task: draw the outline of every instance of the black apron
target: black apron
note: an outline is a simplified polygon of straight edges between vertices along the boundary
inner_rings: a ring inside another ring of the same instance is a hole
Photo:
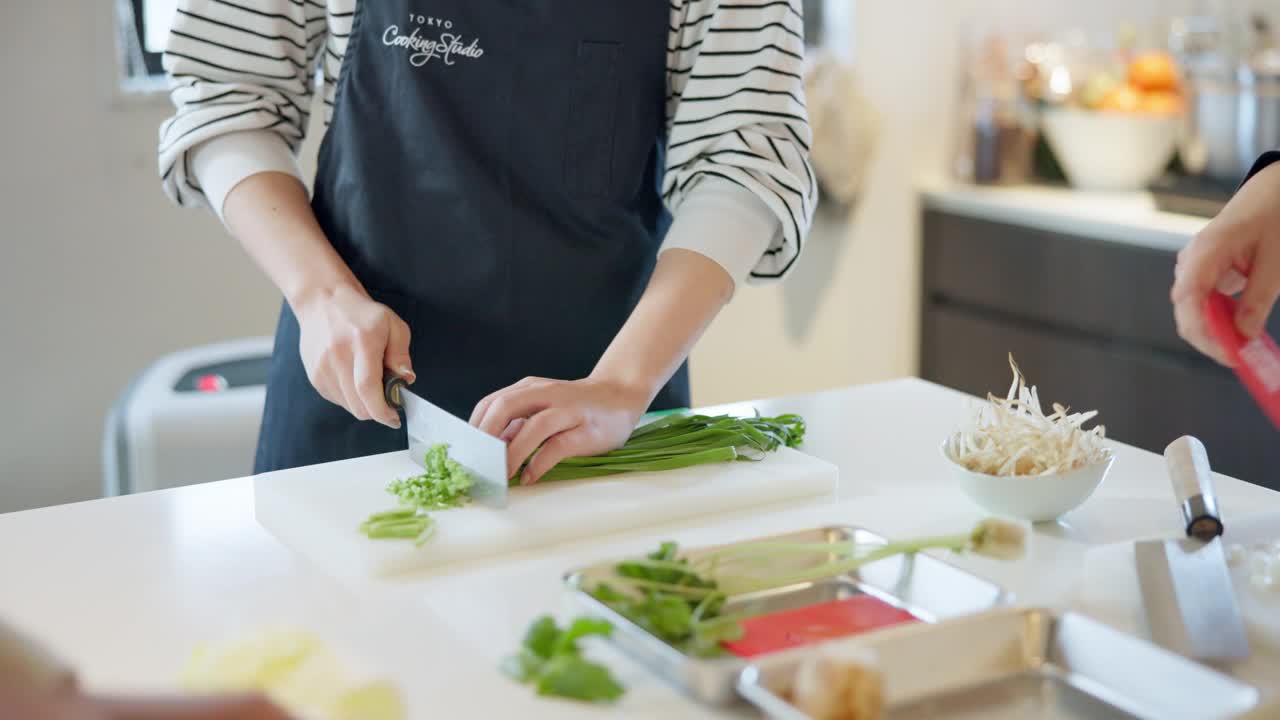
[[[652,271],[658,248],[670,221],[660,196],[665,138],[667,3],[650,0],[360,0],[356,10],[328,131],[321,148],[312,207],[329,240],[375,300],[384,303],[409,324],[416,392],[464,419],[481,398],[528,375],[572,380],[586,377],[635,306]],[[254,471],[262,472],[406,448],[405,434],[371,421],[360,422],[311,387],[300,359],[298,321],[286,303],[279,320]],[[687,367],[683,367],[653,402],[652,410],[688,406]]]

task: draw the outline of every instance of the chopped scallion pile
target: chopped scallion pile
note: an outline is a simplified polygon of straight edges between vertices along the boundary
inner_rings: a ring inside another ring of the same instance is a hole
[[[473,479],[459,464],[448,456],[447,445],[435,445],[425,453],[425,472],[419,475],[391,482],[386,490],[400,499],[401,504],[398,508],[373,514],[358,527],[369,539],[409,539],[420,547],[431,538],[435,530],[435,520],[426,512],[462,506],[468,502]]]

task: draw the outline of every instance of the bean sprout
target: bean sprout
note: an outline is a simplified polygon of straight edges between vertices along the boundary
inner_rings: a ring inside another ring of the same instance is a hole
[[[989,393],[986,402],[978,405],[970,421],[946,440],[945,451],[948,457],[972,472],[998,476],[1043,476],[1064,473],[1108,459],[1112,453],[1105,445],[1105,427],[1101,425],[1085,430],[1082,425],[1097,417],[1097,410],[1071,414],[1068,408],[1056,403],[1052,405],[1053,413],[1046,415],[1042,410],[1036,387],[1028,386],[1011,354],[1009,360],[1014,379],[1005,398],[999,398]]]

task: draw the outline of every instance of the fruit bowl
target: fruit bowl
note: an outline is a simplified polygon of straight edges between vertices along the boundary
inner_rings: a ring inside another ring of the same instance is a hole
[[[1069,107],[1047,108],[1042,114],[1042,127],[1046,140],[1071,184],[1079,189],[1103,191],[1140,190],[1155,180],[1169,164],[1175,154],[1181,119],[1175,114],[1127,113],[1088,110]]]

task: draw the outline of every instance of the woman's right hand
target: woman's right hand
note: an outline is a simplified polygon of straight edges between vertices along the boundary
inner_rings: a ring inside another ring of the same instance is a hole
[[[401,423],[397,412],[386,403],[383,388],[384,368],[389,369],[412,383],[415,378],[409,354],[410,332],[408,325],[388,307],[373,300],[358,287],[342,286],[335,290],[316,294],[294,306],[301,330],[300,353],[308,378],[322,397],[346,409],[359,420],[372,419],[393,428],[399,428]]]
[[[1219,214],[1178,255],[1171,296],[1179,334],[1197,349],[1224,364],[1229,364],[1225,352],[1209,334],[1204,316],[1204,302],[1209,293],[1215,290],[1229,294],[1241,293],[1235,324],[1244,337],[1253,338],[1261,333],[1280,293],[1280,162],[1274,162],[1247,181]]]
[[[394,429],[400,426],[398,413],[387,405],[383,395],[384,367],[412,382],[414,378],[409,353],[410,332],[407,324],[390,309],[371,299],[326,237],[313,212],[306,187],[295,176],[267,170],[244,179],[227,194],[223,209],[227,226],[285,296],[298,319],[301,331],[300,353],[309,380],[323,398],[350,411],[359,420],[373,419]]]

